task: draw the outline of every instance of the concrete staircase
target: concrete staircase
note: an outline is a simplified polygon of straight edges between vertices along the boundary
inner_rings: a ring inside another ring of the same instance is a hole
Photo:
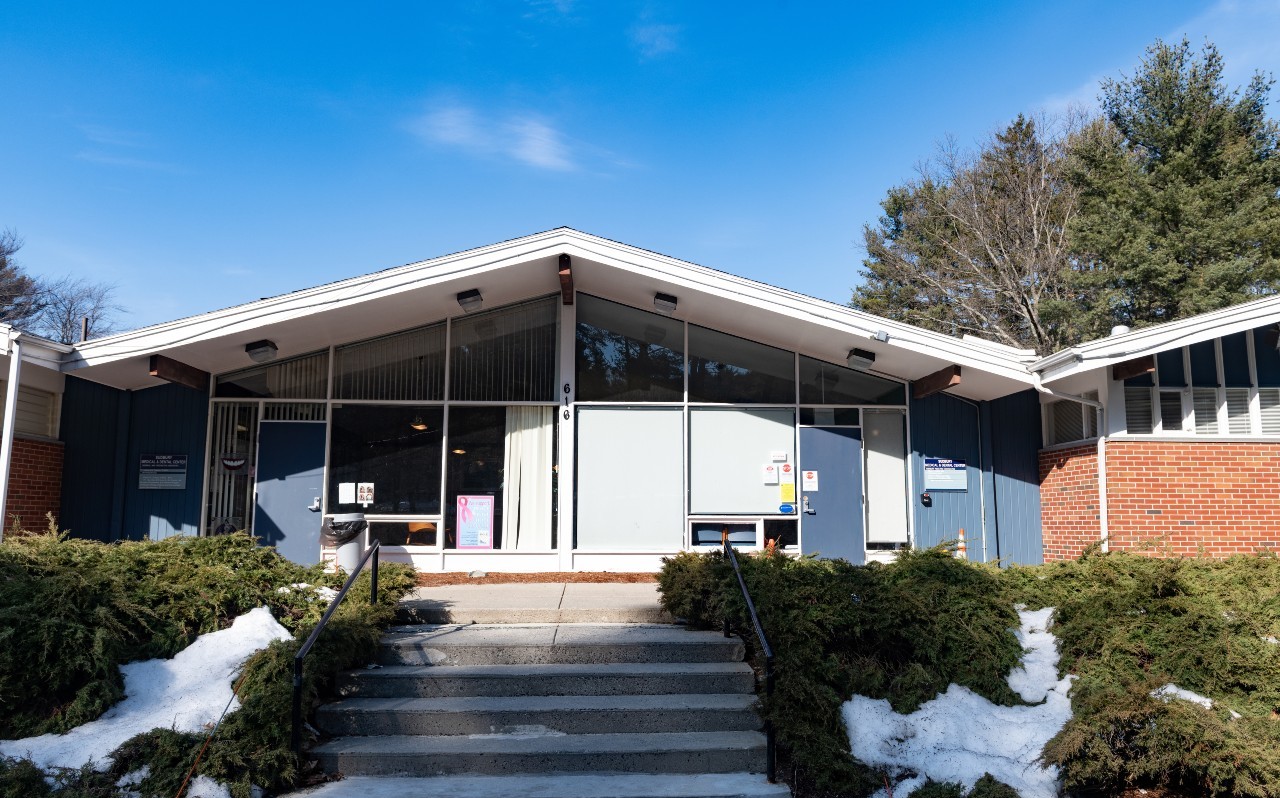
[[[382,641],[378,667],[345,674],[338,685],[342,700],[322,707],[316,716],[321,730],[334,738],[312,750],[326,771],[348,777],[312,794],[356,795],[361,788],[376,795],[451,796],[526,795],[571,798],[663,796],[667,798],[788,797],[785,785],[769,785],[764,778],[765,740],[755,708],[754,679],[740,640],[669,624],[536,624],[394,627]]]

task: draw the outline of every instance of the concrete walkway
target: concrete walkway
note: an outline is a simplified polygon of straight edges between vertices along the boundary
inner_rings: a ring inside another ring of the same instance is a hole
[[[400,602],[398,618],[402,623],[445,624],[564,623],[670,623],[674,620],[659,606],[657,585],[653,583],[520,583],[516,584],[472,584],[417,588]]]

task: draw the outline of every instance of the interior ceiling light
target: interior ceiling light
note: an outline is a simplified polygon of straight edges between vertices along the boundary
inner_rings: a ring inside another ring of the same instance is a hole
[[[655,294],[654,301],[655,309],[659,312],[669,316],[675,312],[678,301],[676,296],[659,292]]]
[[[424,431],[428,429],[428,425],[424,421],[421,416],[415,416],[410,425],[412,429],[419,431]]]
[[[470,289],[457,294],[457,302],[465,313],[471,313],[482,308],[483,301],[481,293],[478,289]]]
[[[466,453],[466,450],[461,448],[456,448],[452,450],[452,453],[456,454],[461,455]]]
[[[264,363],[272,360],[277,356],[278,348],[274,342],[265,339],[245,344],[245,353],[256,363]]]

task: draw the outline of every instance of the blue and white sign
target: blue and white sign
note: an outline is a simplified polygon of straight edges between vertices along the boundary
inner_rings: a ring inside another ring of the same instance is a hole
[[[924,490],[929,491],[967,491],[968,487],[967,478],[967,461],[942,458],[924,458]]]

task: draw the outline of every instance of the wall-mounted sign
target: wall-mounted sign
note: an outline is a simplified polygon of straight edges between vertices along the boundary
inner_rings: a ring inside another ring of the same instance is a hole
[[[457,496],[457,549],[493,549],[493,539],[494,496],[481,495],[479,496]]]
[[[941,458],[924,458],[924,490],[929,491],[947,490],[960,491],[967,491],[968,487],[966,461]]]
[[[186,488],[188,454],[142,454],[140,457],[138,489],[182,490]]]
[[[772,462],[786,462],[788,459],[788,452],[784,450],[771,451],[770,458]]]
[[[338,504],[352,504],[356,502],[356,483],[352,482],[343,482],[338,484]]]
[[[374,502],[375,487],[375,483],[365,482],[357,483],[356,490],[356,502],[366,508]]]
[[[794,514],[795,510],[794,505],[788,503],[784,503],[779,506],[779,513],[784,514]]]
[[[779,467],[772,463],[767,463],[762,466],[762,483],[766,485],[775,485],[779,483]]]
[[[802,485],[802,490],[806,492],[815,492],[819,491],[819,479],[817,471],[810,470],[808,471],[802,471],[801,475]]]
[[[781,478],[785,481],[794,481],[794,467],[789,463],[784,463],[780,467]]]
[[[795,482],[785,482],[780,487],[780,501],[788,503],[795,501]]]

